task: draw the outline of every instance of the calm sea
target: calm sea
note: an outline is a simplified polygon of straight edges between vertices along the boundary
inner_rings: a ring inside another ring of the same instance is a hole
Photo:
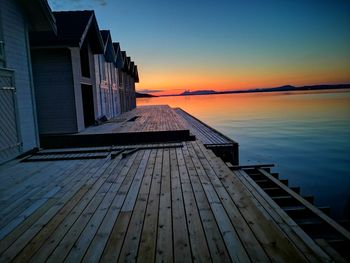
[[[315,204],[323,206],[330,206],[333,216],[337,218],[350,218],[350,90],[338,90],[330,92],[284,92],[216,95],[190,96],[180,97],[162,97],[142,99],[137,99],[138,106],[145,105],[167,104],[173,107],[180,107],[235,140],[240,144],[240,164],[273,163],[277,166],[272,171],[280,173],[281,178],[290,180],[290,186],[300,186],[303,195],[315,195]]]

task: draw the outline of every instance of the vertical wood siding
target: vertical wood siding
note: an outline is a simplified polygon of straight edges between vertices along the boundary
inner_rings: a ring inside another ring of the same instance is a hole
[[[31,83],[30,62],[30,56],[28,53],[28,40],[27,36],[28,24],[20,7],[15,0],[1,0],[0,3],[2,30],[3,28],[3,37],[5,44],[4,48],[6,57],[7,68],[13,69],[15,72],[16,94],[18,103],[18,119],[23,144],[22,151],[28,151],[38,146],[35,117],[33,92]]]
[[[35,90],[37,104],[39,131],[42,134],[69,133],[77,131],[76,114],[75,110],[73,78],[72,71],[72,67],[70,57],[70,51],[67,49],[36,49],[32,51],[33,70]]]

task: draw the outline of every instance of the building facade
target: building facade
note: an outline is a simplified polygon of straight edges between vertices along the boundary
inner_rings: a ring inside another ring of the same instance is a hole
[[[130,98],[130,76],[130,58],[127,64],[126,54],[122,54],[118,43],[113,43],[110,32],[106,30],[100,31],[95,15],[93,11],[76,11],[52,12],[46,0],[0,0],[0,164],[12,159],[17,156],[40,147],[40,135],[77,133],[89,126],[99,124],[98,120],[104,116],[109,119],[133,108]],[[128,64],[128,71],[124,70]],[[126,98],[126,89],[128,93]]]
[[[30,48],[29,39],[29,32],[38,32],[45,31],[54,34],[56,33],[55,21],[47,2],[38,0],[28,3],[28,1],[2,0],[0,2],[0,163],[4,162],[33,149],[39,147],[37,120],[32,73]]]
[[[98,114],[99,104],[96,96],[95,61],[94,54],[103,54],[103,43],[95,16],[93,11],[71,11],[67,12],[54,12],[57,26],[57,36],[50,34],[40,33],[31,34],[31,50],[33,65],[33,72],[38,114],[39,134],[45,134],[76,133],[85,129],[86,127],[94,125]]]
[[[96,84],[97,92],[96,96],[98,101],[99,106],[98,111],[98,118],[106,117],[108,119],[118,116],[121,112],[120,97],[118,86],[118,76],[116,73],[116,67],[115,63],[116,59],[116,56],[111,36],[109,30],[102,30],[101,34],[104,44],[104,53],[102,54],[95,55],[95,62]]]

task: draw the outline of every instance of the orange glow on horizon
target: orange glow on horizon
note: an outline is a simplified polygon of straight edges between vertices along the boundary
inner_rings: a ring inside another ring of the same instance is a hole
[[[277,71],[272,69],[239,69],[230,71],[222,72],[215,71],[211,72],[203,71],[189,71],[182,70],[170,72],[159,69],[157,73],[153,72],[146,72],[141,77],[136,90],[142,92],[158,96],[162,95],[179,94],[186,90],[213,90],[217,91],[236,90],[243,90],[257,88],[268,88],[286,85],[301,86],[327,84],[341,84],[350,83],[350,68],[344,67],[340,69],[327,70],[323,69],[294,68],[290,69],[284,68]]]

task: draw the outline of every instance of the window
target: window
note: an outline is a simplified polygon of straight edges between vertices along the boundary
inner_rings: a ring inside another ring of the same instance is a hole
[[[119,84],[120,87],[123,83],[122,77],[122,73],[121,70],[118,70]]]
[[[86,44],[85,42],[80,51],[80,52],[81,72],[83,77],[91,78],[90,77],[90,73],[89,56],[89,50],[87,42]]]

